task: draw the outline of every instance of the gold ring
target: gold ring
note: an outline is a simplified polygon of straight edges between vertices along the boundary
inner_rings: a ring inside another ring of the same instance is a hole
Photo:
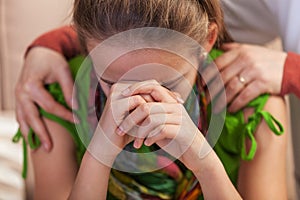
[[[239,76],[238,78],[239,80],[242,84],[246,84],[246,80],[243,76]]]

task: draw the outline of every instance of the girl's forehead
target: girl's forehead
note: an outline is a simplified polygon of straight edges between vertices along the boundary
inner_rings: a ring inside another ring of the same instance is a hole
[[[181,74],[185,74],[189,71],[196,67],[191,64],[185,59],[179,56],[167,51],[156,49],[143,49],[130,52],[120,57],[115,60],[105,69],[103,74],[99,75],[106,80],[110,80],[116,82],[120,80],[120,79],[140,81],[152,79],[160,80],[167,79],[171,79],[177,77]]]

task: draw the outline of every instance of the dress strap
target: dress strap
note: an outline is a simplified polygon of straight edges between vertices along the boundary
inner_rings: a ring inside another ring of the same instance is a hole
[[[248,122],[246,123],[245,128],[242,134],[242,138],[241,142],[243,142],[242,146],[241,157],[244,160],[251,160],[254,158],[257,148],[257,143],[255,139],[254,134],[262,119],[264,119],[266,123],[272,132],[273,132],[277,135],[281,135],[284,133],[284,129],[281,123],[272,116],[269,112],[265,111],[263,111],[263,109],[269,97],[270,96],[266,94],[259,97],[252,101],[248,104],[248,107],[251,107],[255,108],[254,114],[253,114],[248,118]],[[246,147],[246,138],[250,139],[251,142],[251,146],[248,153],[247,154]]]

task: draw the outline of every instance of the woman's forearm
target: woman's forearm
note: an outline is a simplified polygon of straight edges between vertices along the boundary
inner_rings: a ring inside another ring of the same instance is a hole
[[[81,166],[79,170],[78,174],[69,199],[73,200],[76,199],[106,199],[107,190],[108,186],[109,176],[111,168],[103,164],[94,158],[87,150],[82,160]]]

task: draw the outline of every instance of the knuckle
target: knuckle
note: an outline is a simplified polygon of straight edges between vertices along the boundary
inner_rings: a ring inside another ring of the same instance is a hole
[[[248,64],[252,62],[252,59],[247,47],[242,46],[241,49],[240,54],[240,58],[244,63],[248,63]]]
[[[150,82],[148,83],[150,83],[154,85],[161,85],[156,81],[158,80],[152,79],[148,81]]]
[[[150,113],[150,106],[149,105],[145,103],[146,104],[143,104],[140,106],[141,112],[146,113],[148,116]]]
[[[162,117],[152,116],[151,115],[147,118],[149,119],[148,123],[150,124],[151,123],[155,125],[162,124],[164,123],[165,119],[162,119]]]
[[[151,95],[155,97],[160,96],[159,93],[160,95],[159,88],[157,87],[153,87],[155,88],[151,91]]]
[[[128,130],[129,128],[129,127],[133,126],[131,125],[135,123],[131,121],[133,120],[124,120],[122,124],[121,125],[122,129],[126,132],[130,130]]]
[[[246,89],[240,96],[241,97],[237,99],[237,101],[240,105],[242,103],[242,99],[249,99],[251,95],[252,91],[250,89]]]
[[[22,89],[24,90],[21,90],[27,93],[31,93],[33,89],[36,85],[34,81],[32,80],[30,80],[25,83],[24,84]]]
[[[54,103],[49,102],[45,102],[40,106],[47,112],[56,112],[57,111],[57,107],[54,105],[52,104]]]
[[[242,61],[243,61],[244,65],[245,63],[249,64],[251,60],[250,56],[248,52],[242,51],[240,56]]]
[[[153,123],[153,118],[150,116],[149,116],[145,119],[144,123],[145,125],[149,125],[149,124]]]
[[[183,104],[177,103],[175,106],[175,110],[174,111],[179,114],[181,115],[185,110],[185,108]]]
[[[29,93],[31,92],[31,83],[27,82],[26,82],[23,87],[24,92]]]
[[[223,81],[225,82],[229,81],[228,80],[229,73],[228,70],[225,70],[221,72],[221,76]]]
[[[139,95],[135,95],[134,97],[133,95],[133,100],[134,104],[140,105],[141,104],[145,103],[144,99]]]
[[[228,83],[226,89],[229,93],[233,92],[236,87],[236,84],[237,82],[233,80],[232,81]]]
[[[166,125],[162,125],[158,128],[160,129],[160,133],[162,136],[166,136],[168,132],[167,131],[167,126]]]

